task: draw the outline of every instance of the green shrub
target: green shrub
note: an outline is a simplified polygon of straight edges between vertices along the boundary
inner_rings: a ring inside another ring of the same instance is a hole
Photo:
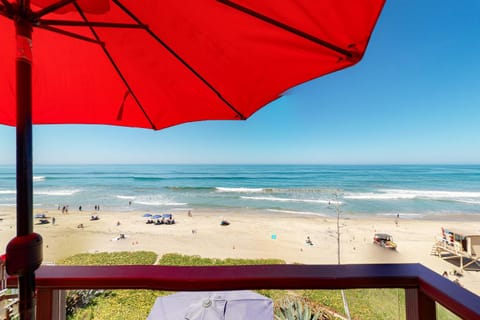
[[[61,260],[58,264],[69,265],[150,265],[154,264],[157,258],[157,254],[153,252],[143,251],[136,251],[132,252],[103,252],[92,254],[89,253],[79,254]]]
[[[174,253],[163,254],[158,263],[159,265],[172,266],[203,266],[226,265],[254,265],[277,264],[285,264],[285,261],[278,259],[235,259],[229,258],[225,259],[209,258],[203,258],[197,255],[191,256]]]
[[[315,310],[307,301],[302,299],[298,297],[294,298],[287,297],[278,303],[275,308],[275,320],[323,320],[332,319],[326,314],[319,310]]]

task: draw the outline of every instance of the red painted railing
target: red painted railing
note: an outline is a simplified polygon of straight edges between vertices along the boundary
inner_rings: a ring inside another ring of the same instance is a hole
[[[202,291],[254,289],[343,289],[366,288],[406,288],[406,309],[407,319],[435,319],[435,301],[464,319],[480,319],[480,297],[419,264],[358,264],[356,265],[270,265],[236,266],[186,267],[152,266],[43,266],[36,272],[38,295],[38,314],[43,319],[52,318],[52,295],[54,290],[79,289],[151,289],[173,291]],[[10,278],[8,286],[16,286],[15,278]]]

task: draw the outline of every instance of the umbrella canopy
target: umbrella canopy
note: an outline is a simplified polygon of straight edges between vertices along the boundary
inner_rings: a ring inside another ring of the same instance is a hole
[[[14,60],[21,51],[24,58],[33,61],[32,68],[32,118],[33,124],[71,123],[76,124],[103,124],[160,129],[186,122],[217,119],[245,119],[293,86],[357,63],[362,57],[385,0],[296,0],[274,1],[242,0],[186,0],[144,0],[30,0],[34,13],[30,19],[33,24],[33,40],[20,36],[15,44],[15,8],[8,9],[7,0],[0,3],[0,38],[2,45],[0,51],[0,123],[15,126],[17,121],[15,107],[16,94]]]
[[[151,217],[154,219],[158,219],[162,218],[162,215],[158,214],[154,215]]]
[[[246,119],[263,106],[282,95],[289,88],[309,80],[353,65],[361,59],[385,0],[284,0],[280,1],[238,0],[143,0],[0,0],[0,124],[17,126],[17,236],[7,246],[6,272],[17,275],[21,294],[19,310],[21,319],[34,318],[35,271],[42,262],[42,238],[33,232],[32,124],[99,124],[160,129],[187,122],[220,119]]]
[[[217,292],[182,292],[158,298],[155,303],[147,319],[148,320],[160,319],[169,320],[185,319],[190,320],[244,320],[242,319],[256,320],[273,319],[273,304],[272,300],[264,296],[251,291],[221,291]]]
[[[148,213],[146,213],[142,216],[145,217],[152,217],[152,214]]]

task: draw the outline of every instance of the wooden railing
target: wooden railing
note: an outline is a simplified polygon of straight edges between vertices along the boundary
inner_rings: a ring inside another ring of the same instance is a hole
[[[419,264],[357,264],[355,265],[271,265],[192,267],[146,266],[41,266],[37,273],[37,319],[58,319],[58,303],[55,298],[60,290],[77,289],[148,289],[174,291],[203,291],[257,289],[344,289],[367,288],[405,288],[407,319],[436,319],[435,301],[464,319],[480,319],[480,297]],[[16,286],[16,278],[9,278],[8,286]]]

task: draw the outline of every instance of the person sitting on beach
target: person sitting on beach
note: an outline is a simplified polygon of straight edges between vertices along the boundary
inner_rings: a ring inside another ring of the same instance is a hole
[[[313,242],[311,240],[309,236],[307,236],[306,243],[307,244],[313,246]]]
[[[78,226],[77,224],[77,228],[82,228],[83,229],[84,228],[83,224],[79,224]]]

